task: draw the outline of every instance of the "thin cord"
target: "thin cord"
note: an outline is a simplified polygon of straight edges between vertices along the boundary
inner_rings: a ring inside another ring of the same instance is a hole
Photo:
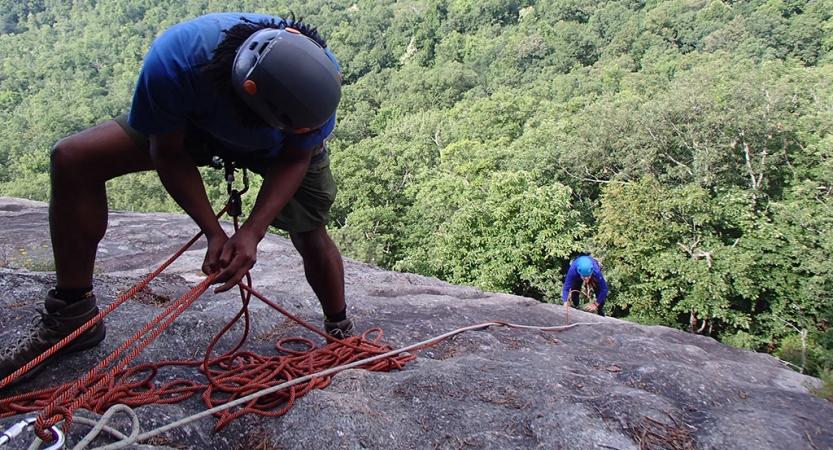
[[[511,328],[559,332],[581,325],[592,325],[609,324],[609,322],[579,322],[562,326],[546,327],[512,324],[504,322],[486,322],[480,324],[463,327],[429,339],[408,346],[351,363],[331,368],[317,373],[304,376],[249,395],[236,400],[190,416],[167,425],[119,442],[92,449],[93,450],[116,450],[124,448],[137,442],[146,440],[199,419],[250,401],[309,380],[313,378],[325,376],[367,364],[378,360],[421,349],[428,347],[452,336],[468,331],[494,326],[507,326]],[[77,447],[72,450],[83,450],[83,447]]]

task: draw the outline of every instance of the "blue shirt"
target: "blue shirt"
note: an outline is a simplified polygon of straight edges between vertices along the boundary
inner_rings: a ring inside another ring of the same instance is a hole
[[[288,144],[300,148],[308,148],[320,144],[335,128],[335,115],[322,127],[304,134],[285,134],[271,127],[252,128],[241,125],[236,121],[234,111],[229,101],[221,97],[201,72],[201,67],[210,61],[214,51],[226,35],[222,32],[241,22],[241,16],[255,22],[280,18],[266,15],[241,13],[217,13],[206,15],[175,25],[164,32],[155,40],[145,58],[136,86],[128,121],[130,126],[145,134],[166,134],[184,127],[189,121],[221,142],[231,151],[245,153],[261,150],[267,158],[277,157],[284,145]],[[338,64],[331,52],[326,48],[326,53],[340,71]]]
[[[580,288],[583,280],[577,270],[577,265],[575,259],[571,264],[567,272],[562,293],[562,302],[568,302],[570,291],[576,289]],[[598,292],[596,292],[596,301],[600,306],[604,304],[609,289],[597,261],[591,257],[594,272],[590,275],[598,282]]]

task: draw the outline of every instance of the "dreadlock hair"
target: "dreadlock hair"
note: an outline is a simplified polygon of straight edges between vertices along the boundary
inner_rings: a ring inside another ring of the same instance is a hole
[[[226,36],[215,49],[210,61],[201,68],[201,72],[218,92],[220,96],[229,101],[233,107],[237,121],[244,126],[251,128],[270,127],[267,123],[253,110],[240,99],[235,91],[231,81],[233,65],[238,49],[251,35],[260,30],[268,28],[281,29],[288,27],[294,28],[304,35],[312,39],[324,48],[327,47],[325,40],[319,35],[316,29],[302,22],[301,18],[295,19],[294,13],[290,13],[290,19],[281,19],[277,21],[270,19],[253,22],[241,16],[241,23],[222,31]]]

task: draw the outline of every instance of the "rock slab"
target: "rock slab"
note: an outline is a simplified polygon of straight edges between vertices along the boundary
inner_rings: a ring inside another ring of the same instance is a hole
[[[794,372],[770,356],[725,346],[712,339],[664,327],[639,325],[571,310],[571,320],[581,324],[558,333],[534,328],[564,326],[567,319],[563,308],[522,297],[482,291],[412,274],[391,272],[345,258],[349,312],[360,330],[380,327],[383,341],[399,349],[465,327],[494,321],[532,327],[518,328],[494,325],[456,334],[421,351],[403,370],[386,373],[352,369],[335,374],[329,387],[312,391],[297,400],[285,415],[271,419],[248,414],[215,433],[216,417],[201,418],[129,448],[142,449],[542,449],[833,449],[833,404],[809,393],[820,381]],[[46,204],[0,196],[0,346],[10,345],[30,326],[36,305],[54,283]],[[186,215],[111,211],[107,234],[99,247],[95,286],[100,305],[105,307],[163,263],[198,231]],[[94,366],[162,310],[163,300],[179,298],[204,278],[199,271],[205,245],[202,239],[149,285],[143,299],[129,300],[107,317],[108,339],[95,349],[59,359],[32,382],[0,392],[5,397],[74,380]],[[255,290],[316,327],[323,320],[316,298],[306,282],[300,258],[288,240],[269,234],[262,243],[252,276]],[[210,340],[241,308],[239,293],[214,294],[209,290],[140,356],[149,362],[201,355]],[[271,342],[284,337],[305,336],[323,347],[324,339],[293,323],[262,302],[253,299],[250,338],[245,345],[257,352],[277,352]],[[201,412],[206,407],[198,398],[171,405],[148,405],[135,408],[143,433]],[[90,428],[78,422],[70,428],[67,448],[72,448]],[[116,441],[104,434],[88,446],[94,449]],[[12,417],[0,420],[3,431],[22,417]],[[9,448],[27,448],[29,441],[14,441]],[[81,409],[77,416],[96,419],[100,416]],[[112,422],[125,432],[125,418]]]

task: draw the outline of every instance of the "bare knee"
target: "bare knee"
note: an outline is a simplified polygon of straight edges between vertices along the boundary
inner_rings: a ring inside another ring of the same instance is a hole
[[[50,172],[52,176],[69,174],[79,170],[80,163],[79,152],[75,144],[72,136],[58,140],[52,147],[50,155]]]
[[[138,146],[124,130],[114,121],[108,121],[58,140],[52,147],[50,158],[50,171],[53,179],[89,182],[98,184],[127,173],[152,169],[149,153]],[[83,178],[79,177],[83,173]]]
[[[296,233],[290,233],[291,240],[296,249],[303,257],[314,254],[321,254],[329,251],[331,246],[335,246],[326,231],[326,228],[322,227],[311,231]]]

